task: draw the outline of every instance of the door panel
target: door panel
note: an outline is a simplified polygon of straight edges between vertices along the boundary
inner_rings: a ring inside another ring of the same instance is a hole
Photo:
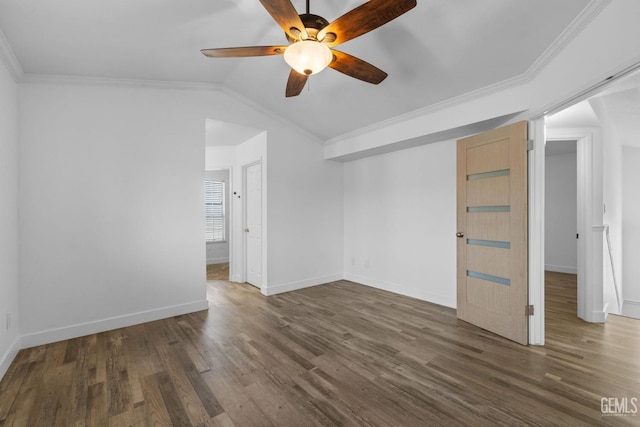
[[[509,241],[510,231],[510,226],[509,222],[510,212],[478,212],[473,215],[470,215],[466,222],[466,236],[474,236],[474,239],[505,242]]]
[[[474,146],[468,148],[467,167],[466,171],[468,175],[504,170],[509,168],[509,149],[508,140],[498,140],[490,144],[486,144]]]
[[[468,300],[474,301],[478,304],[481,304],[487,310],[495,314],[500,314],[507,315],[510,313],[509,308],[509,295],[508,290],[504,285],[497,283],[473,278],[469,278],[469,291],[467,296]]]
[[[474,179],[470,179],[467,183],[467,206],[473,207],[484,206],[509,206],[509,190],[510,176],[505,175],[495,177]]]
[[[510,258],[509,253],[502,248],[488,246],[468,244],[467,249],[467,269],[471,271],[481,271],[487,274],[499,277],[509,277],[510,273]]]
[[[527,122],[521,122],[458,141],[457,164],[457,210],[458,240],[457,244],[458,260],[457,308],[458,318],[523,344],[528,344],[528,318],[526,308],[528,299],[527,280]]]

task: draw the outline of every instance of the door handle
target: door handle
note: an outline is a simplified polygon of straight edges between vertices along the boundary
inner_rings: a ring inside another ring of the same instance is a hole
[[[249,228],[245,228],[244,231],[248,233],[249,232]]]
[[[457,232],[456,235],[457,238],[462,238],[464,237],[464,233],[462,232]]]

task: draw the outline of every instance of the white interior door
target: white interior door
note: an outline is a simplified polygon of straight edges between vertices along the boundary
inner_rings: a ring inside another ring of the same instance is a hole
[[[245,264],[246,268],[246,281],[254,286],[261,287],[262,283],[262,179],[262,172],[261,163],[256,163],[245,167],[245,181],[246,185],[245,198],[245,221],[246,260]]]

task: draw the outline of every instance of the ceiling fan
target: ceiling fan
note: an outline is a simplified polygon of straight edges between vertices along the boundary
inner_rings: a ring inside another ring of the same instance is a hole
[[[259,0],[285,33],[290,45],[238,47],[205,49],[200,50],[205,56],[219,58],[283,55],[286,62],[292,67],[286,87],[286,97],[297,96],[303,89],[309,76],[319,72],[328,66],[349,76],[377,85],[387,77],[387,73],[360,59],[331,48],[364,34],[385,24],[405,13],[416,6],[416,0],[371,0],[353,9],[330,23],[323,17],[309,13],[309,0],[306,0],[306,13],[299,15],[290,0]]]

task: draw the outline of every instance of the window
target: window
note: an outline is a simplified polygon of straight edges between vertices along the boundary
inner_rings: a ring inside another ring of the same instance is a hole
[[[225,181],[220,181],[205,180],[205,236],[207,242],[220,242],[225,241]]]

